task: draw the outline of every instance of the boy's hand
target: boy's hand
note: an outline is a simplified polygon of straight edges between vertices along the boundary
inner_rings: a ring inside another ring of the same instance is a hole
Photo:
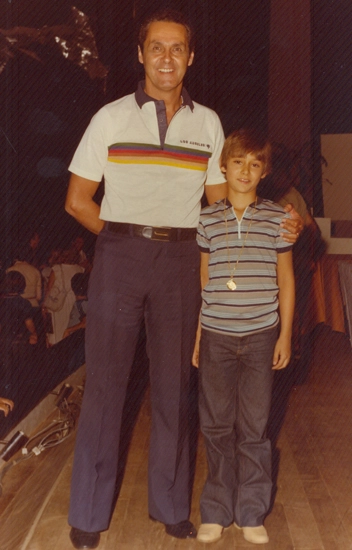
[[[193,353],[192,358],[192,365],[197,368],[199,367],[199,353],[200,343],[201,333],[201,329],[200,320],[198,323],[198,328],[197,328],[195,344]]]
[[[282,221],[281,225],[284,229],[288,231],[288,233],[283,233],[281,234],[283,238],[286,242],[292,243],[294,244],[297,240],[304,227],[304,221],[302,217],[296,212],[292,204],[287,204],[285,207],[285,211],[290,214],[291,218],[286,218]]]
[[[287,338],[279,337],[279,338],[275,346],[273,360],[273,365],[272,370],[280,370],[286,367],[289,363],[291,355],[291,339]]]
[[[199,345],[200,343],[198,339],[197,338],[195,345],[192,357],[192,365],[197,368],[199,367]]]

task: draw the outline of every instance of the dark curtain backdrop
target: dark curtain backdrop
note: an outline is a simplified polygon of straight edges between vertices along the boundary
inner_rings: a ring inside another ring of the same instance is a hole
[[[311,97],[312,115],[311,124],[312,128],[313,162],[313,177],[316,184],[314,192],[314,210],[316,216],[324,216],[323,199],[321,181],[321,151],[320,134],[337,134],[352,133],[352,43],[351,39],[352,17],[352,4],[350,0],[311,0],[312,44],[312,93]]]

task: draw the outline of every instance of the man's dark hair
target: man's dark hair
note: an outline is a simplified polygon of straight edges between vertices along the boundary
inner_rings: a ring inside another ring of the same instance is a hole
[[[144,20],[141,24],[138,37],[138,43],[142,51],[147,35],[149,27],[151,23],[158,22],[162,21],[175,23],[183,25],[186,28],[189,49],[190,53],[194,51],[195,43],[195,38],[194,31],[189,21],[182,13],[175,10],[169,9],[164,9],[154,13],[146,18]]]
[[[20,272],[16,271],[11,271],[6,274],[3,283],[2,288],[2,292],[4,295],[15,294],[22,294],[26,286],[25,278]]]
[[[14,248],[13,255],[13,259],[17,261],[24,261],[28,262],[29,260],[29,246],[27,245],[19,245]]]

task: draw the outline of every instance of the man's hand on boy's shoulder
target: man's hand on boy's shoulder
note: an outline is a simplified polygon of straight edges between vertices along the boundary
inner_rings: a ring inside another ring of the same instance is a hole
[[[304,221],[303,219],[294,208],[292,204],[287,204],[284,208],[286,212],[290,214],[290,218],[285,218],[281,223],[281,227],[288,231],[288,233],[282,233],[282,236],[285,241],[294,244],[297,240],[304,227]]]

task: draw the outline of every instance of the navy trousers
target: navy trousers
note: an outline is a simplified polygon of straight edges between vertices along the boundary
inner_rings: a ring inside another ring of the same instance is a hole
[[[145,320],[150,371],[152,418],[149,460],[149,485],[148,498],[150,515],[164,523],[173,524],[188,518],[190,509],[189,496],[189,456],[188,435],[189,377],[200,303],[199,254],[196,241],[176,242],[163,242],[116,234],[104,229],[98,237],[93,270],[90,279],[86,334],[86,352],[87,378],[77,436],[72,478],[69,520],[70,525],[89,532],[107,530],[111,514],[117,470],[121,419],[128,381],[142,320]]]
[[[199,405],[200,409],[200,424],[206,447],[208,466],[208,476],[201,497],[200,503],[202,523],[217,523],[226,527],[234,521],[240,526],[261,526],[270,506],[271,490],[271,445],[266,436],[266,429],[270,407],[273,372],[272,367],[273,352],[277,337],[277,327],[263,332],[243,337],[239,337],[203,330],[201,335],[199,372],[200,378]]]

